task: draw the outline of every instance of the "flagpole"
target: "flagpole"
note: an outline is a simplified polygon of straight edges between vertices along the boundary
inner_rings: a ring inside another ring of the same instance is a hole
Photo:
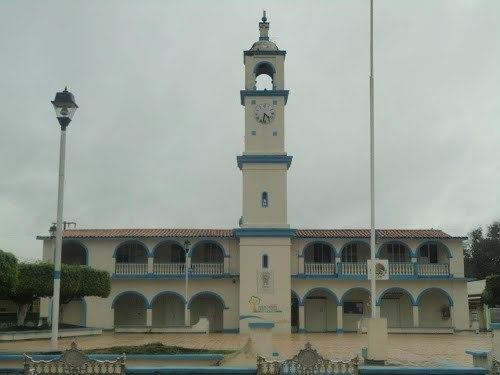
[[[373,60],[373,0],[370,0],[370,74],[369,78],[370,94],[370,207],[371,221],[370,236],[370,244],[372,267],[374,267],[374,264],[376,255],[375,246],[376,246],[375,239],[375,209],[374,166],[374,92]],[[375,270],[372,270],[372,274],[370,275],[371,299],[371,318],[377,318],[376,303],[376,289]]]

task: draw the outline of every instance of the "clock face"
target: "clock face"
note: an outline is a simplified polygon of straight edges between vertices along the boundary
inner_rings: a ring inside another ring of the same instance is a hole
[[[268,104],[260,104],[255,107],[255,117],[257,121],[263,124],[269,124],[275,117],[275,109],[272,105]]]

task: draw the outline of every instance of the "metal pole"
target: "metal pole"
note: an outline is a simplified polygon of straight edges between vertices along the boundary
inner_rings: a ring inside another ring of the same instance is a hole
[[[187,317],[188,303],[188,261],[189,245],[186,244],[185,251],[185,311],[184,318],[185,322],[185,326],[189,326],[189,323],[186,318]]]
[[[56,236],[56,240],[54,260],[54,273],[53,277],[54,283],[53,289],[52,318],[51,346],[54,351],[58,348],[58,332],[59,316],[60,294],[61,268],[62,235],[63,234],[62,223],[63,210],[64,188],[65,153],[66,141],[66,133],[65,127],[61,129],[60,144],[59,175],[57,211]]]
[[[370,74],[369,78],[370,92],[370,211],[371,215],[370,244],[372,265],[373,267],[376,255],[375,246],[376,246],[375,239],[375,193],[374,180],[375,182],[374,173],[374,122],[374,87],[373,64],[373,0],[370,0]],[[376,303],[376,282],[374,269],[370,278],[371,294],[371,314],[372,318],[377,318]]]

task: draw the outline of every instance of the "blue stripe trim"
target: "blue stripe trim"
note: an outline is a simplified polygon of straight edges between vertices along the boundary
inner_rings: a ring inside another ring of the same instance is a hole
[[[181,280],[185,279],[185,274],[169,275],[146,274],[138,275],[129,274],[131,275],[113,274],[112,277],[113,280],[153,280],[157,279],[164,280]],[[189,274],[189,280],[197,280],[218,279],[233,278],[240,276],[236,274],[223,273],[225,274],[205,275],[195,275]]]
[[[359,375],[378,374],[382,375],[385,374],[394,374],[415,375],[419,374],[432,375],[465,375],[488,374],[488,369],[477,367],[438,367],[434,368],[430,367],[403,367],[381,366],[359,366]]]
[[[248,163],[257,164],[286,164],[288,169],[290,168],[292,161],[293,157],[289,155],[238,155],[237,158],[237,164],[239,169],[241,170],[243,165]]]
[[[53,279],[61,279],[61,271],[54,271],[53,274]]]
[[[289,91],[290,90],[241,90],[240,93],[241,105],[245,105],[245,97],[247,96],[251,97],[260,96],[266,96],[271,97],[280,96],[284,97],[285,103],[286,104],[288,99]]]
[[[237,237],[293,237],[297,231],[295,229],[279,228],[238,228],[233,230]]]
[[[493,330],[499,330],[500,328],[500,323],[491,323],[490,325],[490,329]]]
[[[276,325],[274,323],[270,322],[250,322],[252,323],[248,323],[249,328],[255,329],[264,328],[272,328]]]

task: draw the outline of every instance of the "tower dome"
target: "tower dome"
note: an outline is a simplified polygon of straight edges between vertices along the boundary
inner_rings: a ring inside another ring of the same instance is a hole
[[[255,42],[250,49],[252,51],[274,51],[279,50],[278,46],[273,42],[269,40],[268,31],[269,33],[269,22],[267,22],[266,11],[263,11],[263,16],[259,25],[259,30],[260,34],[259,41]]]

